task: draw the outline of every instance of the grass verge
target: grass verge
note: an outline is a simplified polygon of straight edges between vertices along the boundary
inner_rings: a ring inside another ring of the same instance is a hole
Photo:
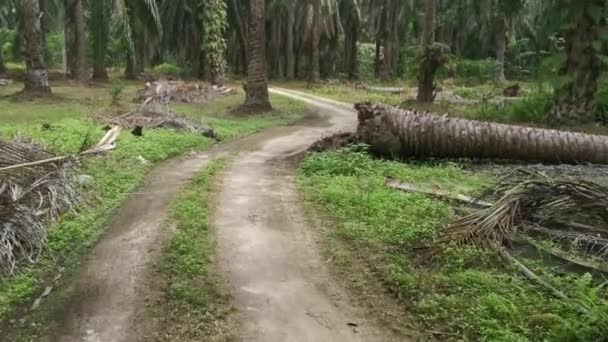
[[[175,229],[163,250],[154,279],[161,279],[159,305],[151,306],[147,320],[155,323],[148,337],[154,339],[160,337],[164,340],[185,341],[220,341],[230,340],[232,332],[232,323],[228,322],[226,316],[230,312],[229,295],[223,291],[223,286],[220,282],[215,260],[215,238],[210,226],[210,214],[213,209],[213,196],[216,180],[228,163],[223,159],[216,159],[202,172],[194,180],[171,206],[171,219]]]
[[[409,315],[421,339],[515,341],[538,340],[565,341],[587,341],[600,340],[608,335],[608,309],[605,286],[598,284],[588,275],[566,275],[558,273],[535,260],[523,258],[528,266],[575,301],[585,303],[591,310],[586,314],[579,313],[573,305],[557,299],[523,277],[515,270],[499,261],[494,253],[473,248],[452,247],[434,260],[421,260],[417,247],[430,244],[441,229],[454,214],[453,208],[448,204],[420,194],[410,194],[390,190],[384,186],[386,176],[462,193],[473,193],[489,181],[481,176],[470,174],[451,163],[427,164],[407,164],[372,159],[365,153],[356,149],[348,149],[343,151],[314,154],[303,161],[298,173],[298,184],[306,201],[317,208],[323,208],[335,221],[334,228],[324,233],[326,239],[339,241],[346,248],[327,251],[334,254],[338,268],[353,262],[367,262],[370,278],[378,278],[384,288],[392,293]]]

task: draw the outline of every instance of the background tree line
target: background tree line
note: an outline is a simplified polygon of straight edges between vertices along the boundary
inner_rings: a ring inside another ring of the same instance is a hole
[[[561,121],[588,121],[595,110],[598,86],[604,67],[602,62],[607,51],[605,32],[606,2],[602,0],[270,0],[264,1],[229,0],[3,0],[0,4],[0,72],[17,68],[24,63],[28,70],[29,89],[46,91],[47,65],[64,70],[72,79],[108,79],[108,67],[122,67],[126,79],[135,79],[148,69],[154,68],[161,73],[182,77],[193,77],[221,83],[227,71],[236,76],[247,74],[251,54],[251,14],[264,5],[262,45],[265,49],[261,63],[266,64],[268,78],[286,80],[303,79],[315,84],[326,78],[377,80],[385,82],[407,79],[420,83],[419,102],[431,102],[436,92],[435,77],[472,78],[480,81],[539,80],[551,76],[555,82],[555,95],[551,113]]]

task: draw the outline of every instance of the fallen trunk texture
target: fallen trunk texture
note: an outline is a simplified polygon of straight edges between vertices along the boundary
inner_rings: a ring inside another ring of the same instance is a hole
[[[357,134],[359,140],[370,145],[373,153],[394,157],[486,158],[541,161],[551,163],[585,163],[608,164],[608,136],[592,135],[587,134],[476,121],[405,110],[390,106],[365,104],[356,104],[359,115],[359,126]]]

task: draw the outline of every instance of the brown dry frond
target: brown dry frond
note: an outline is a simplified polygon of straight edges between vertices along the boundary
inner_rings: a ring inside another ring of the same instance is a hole
[[[516,231],[548,237],[553,240],[570,240],[573,245],[587,246],[589,250],[594,250],[599,254],[606,254],[606,250],[597,247],[604,247],[608,233],[608,187],[588,180],[579,180],[567,178],[553,179],[543,174],[526,172],[526,177],[503,182],[494,188],[495,193],[502,195],[491,207],[480,210],[457,219],[450,223],[438,240],[438,244],[456,243],[461,244],[471,244],[486,248],[494,248],[500,245]]]
[[[64,212],[72,207],[80,199],[70,179],[69,170],[73,160],[67,159],[62,161],[29,167],[25,167],[0,173],[0,272],[5,275],[13,274],[18,264],[23,261],[35,262],[46,242],[46,224],[56,219]],[[0,141],[0,168],[13,165],[20,164],[51,158],[51,154],[35,144],[19,140],[11,142]]]

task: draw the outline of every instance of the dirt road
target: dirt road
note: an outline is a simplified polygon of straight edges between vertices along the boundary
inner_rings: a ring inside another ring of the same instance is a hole
[[[218,252],[222,268],[232,289],[241,330],[236,334],[242,341],[387,341],[391,340],[374,328],[359,311],[348,304],[344,295],[331,279],[313,241],[304,216],[297,203],[294,181],[294,169],[288,158],[303,151],[318,138],[333,132],[355,129],[356,115],[347,104],[317,99],[284,89],[272,89],[274,93],[292,97],[312,104],[319,109],[319,117],[293,126],[272,129],[206,153],[199,153],[169,162],[155,170],[142,190],[127,201],[85,263],[74,285],[74,295],[66,309],[66,315],[56,340],[74,342],[136,341],[138,316],[145,309],[146,281],[151,263],[158,255],[169,204],[187,182],[217,154],[238,155],[225,176],[214,219],[219,245]]]
[[[390,339],[372,326],[361,312],[349,305],[345,295],[332,280],[327,271],[327,264],[321,259],[311,235],[311,230],[298,204],[294,181],[294,169],[289,157],[301,152],[321,137],[330,133],[355,129],[356,115],[349,107],[332,101],[321,102],[284,90],[275,90],[275,93],[292,96],[315,105],[328,123],[325,127],[303,127],[292,133],[269,140],[257,151],[245,153],[238,157],[224,178],[215,217],[215,224],[219,241],[218,252],[222,267],[230,283],[238,313],[237,320],[241,323],[240,340],[245,341],[284,342],[291,341],[389,341]]]

